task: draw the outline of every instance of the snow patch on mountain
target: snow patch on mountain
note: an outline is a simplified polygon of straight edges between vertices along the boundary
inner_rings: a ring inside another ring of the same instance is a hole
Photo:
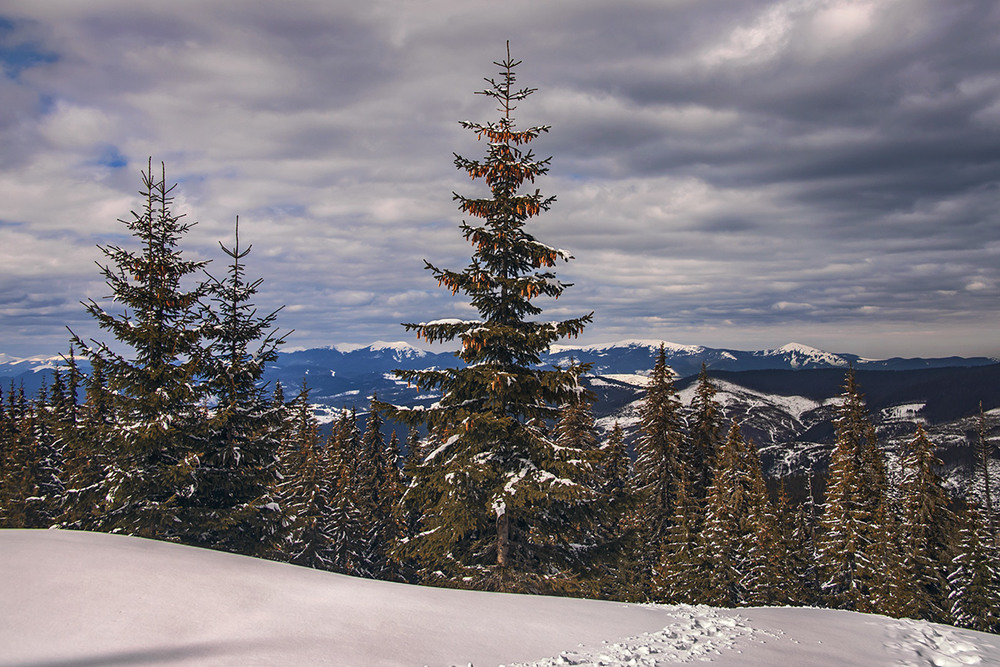
[[[559,345],[552,345],[550,351],[555,354],[574,351],[584,351],[593,353],[606,352],[619,348],[648,348],[657,352],[662,344],[668,354],[687,354],[691,355],[703,353],[707,349],[702,346],[677,344],[672,342],[649,339],[627,339],[611,343],[595,344],[581,346]]]
[[[850,362],[839,355],[827,352],[810,346],[792,342],[772,350],[765,350],[761,355],[766,356],[772,356],[787,357],[792,368],[798,368],[818,365],[838,367],[847,367]]]
[[[777,407],[787,414],[797,420],[801,420],[804,414],[823,406],[825,403],[800,396],[786,396],[774,394],[766,394],[720,379],[714,379],[712,383],[716,385],[717,392],[716,399],[724,409],[736,404],[747,406],[751,409],[755,407]],[[697,385],[693,384],[677,394],[684,405],[691,405],[697,389]]]
[[[36,373],[47,370],[53,370],[59,367],[65,367],[65,362],[62,356],[48,356],[42,355],[22,358],[12,357],[0,352],[0,363],[14,367],[24,367],[23,370]]]
[[[595,385],[608,384],[602,380],[611,380],[634,387],[645,389],[648,385],[649,379],[647,375],[639,374],[606,374],[595,377],[590,380],[591,384]]]
[[[402,341],[389,342],[381,341],[376,341],[367,347],[372,351],[392,351],[397,357],[414,358],[421,358],[427,356],[427,352]]]
[[[879,416],[881,422],[898,421],[907,421],[924,423],[927,421],[918,415],[923,410],[926,404],[922,403],[912,403],[897,405],[885,408],[881,410]]]

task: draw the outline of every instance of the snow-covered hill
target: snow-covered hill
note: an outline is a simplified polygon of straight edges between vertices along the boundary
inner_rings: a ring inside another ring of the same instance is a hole
[[[879,441],[892,465],[906,441],[912,439],[918,423],[922,424],[945,465],[943,472],[951,486],[963,495],[971,475],[972,444],[978,436],[978,408],[981,403],[985,410],[986,438],[994,444],[990,478],[1000,481],[1000,404],[1000,365],[969,368],[931,369],[892,372],[860,371],[856,374],[875,425]],[[834,444],[836,408],[843,390],[844,370],[815,369],[798,371],[769,370],[711,374],[726,419],[739,422],[743,434],[754,442],[760,453],[765,474],[774,477],[825,471]],[[608,433],[616,422],[625,430],[627,441],[636,437],[646,378],[640,375],[608,375],[592,379],[589,384],[598,397],[594,409],[599,429]],[[677,381],[681,403],[689,407],[695,388],[695,377]]]
[[[81,532],[2,530],[0,538],[0,665],[97,665],[118,664],[223,665],[332,665],[345,666],[410,665],[660,665],[699,660],[718,665],[1000,665],[1000,637],[941,625],[823,609],[761,608],[732,610],[693,606],[659,606],[448,590],[364,580],[289,565],[131,537]]]

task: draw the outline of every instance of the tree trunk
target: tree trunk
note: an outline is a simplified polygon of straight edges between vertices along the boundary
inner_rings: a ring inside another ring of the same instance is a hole
[[[509,563],[509,518],[505,509],[502,513],[498,514],[496,521],[497,533],[497,565],[501,568],[506,568]]]

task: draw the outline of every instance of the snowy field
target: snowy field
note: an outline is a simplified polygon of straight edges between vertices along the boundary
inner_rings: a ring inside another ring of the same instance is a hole
[[[623,605],[618,603],[447,590],[365,580],[222,553],[128,537],[65,531],[0,530],[0,665],[343,665],[655,665],[704,661],[720,665],[939,665],[1000,665],[1000,637],[939,625],[822,609],[765,608],[732,610],[684,606]]]

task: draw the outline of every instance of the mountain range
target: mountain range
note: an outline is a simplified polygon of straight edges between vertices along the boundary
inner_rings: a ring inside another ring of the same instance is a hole
[[[1000,364],[996,358],[974,357],[867,359],[854,354],[832,353],[792,342],[774,349],[748,351],[673,344],[659,341],[633,340],[604,345],[556,346],[540,360],[542,366],[584,363],[591,367],[584,380],[596,398],[593,409],[599,430],[607,433],[617,421],[633,439],[647,375],[662,343],[683,404],[689,405],[699,370],[703,363],[719,390],[718,398],[728,419],[739,420],[743,432],[759,447],[766,472],[773,477],[824,469],[833,445],[835,411],[847,368],[853,367],[890,463],[918,423],[923,424],[943,459],[950,482],[958,488],[967,484],[972,441],[976,438],[980,404],[985,412],[988,438],[1000,441]],[[284,352],[269,366],[265,377],[272,385],[280,380],[289,399],[307,384],[315,413],[324,424],[333,420],[342,409],[357,409],[363,420],[371,395],[399,405],[428,405],[438,398],[396,379],[392,370],[452,367],[461,363],[452,352],[429,352],[404,343],[377,343],[362,347],[333,347]],[[60,358],[36,358],[0,362],[0,389],[23,385],[26,392],[35,393],[60,362]],[[1000,480],[1000,459],[995,460],[998,469],[992,478]]]

